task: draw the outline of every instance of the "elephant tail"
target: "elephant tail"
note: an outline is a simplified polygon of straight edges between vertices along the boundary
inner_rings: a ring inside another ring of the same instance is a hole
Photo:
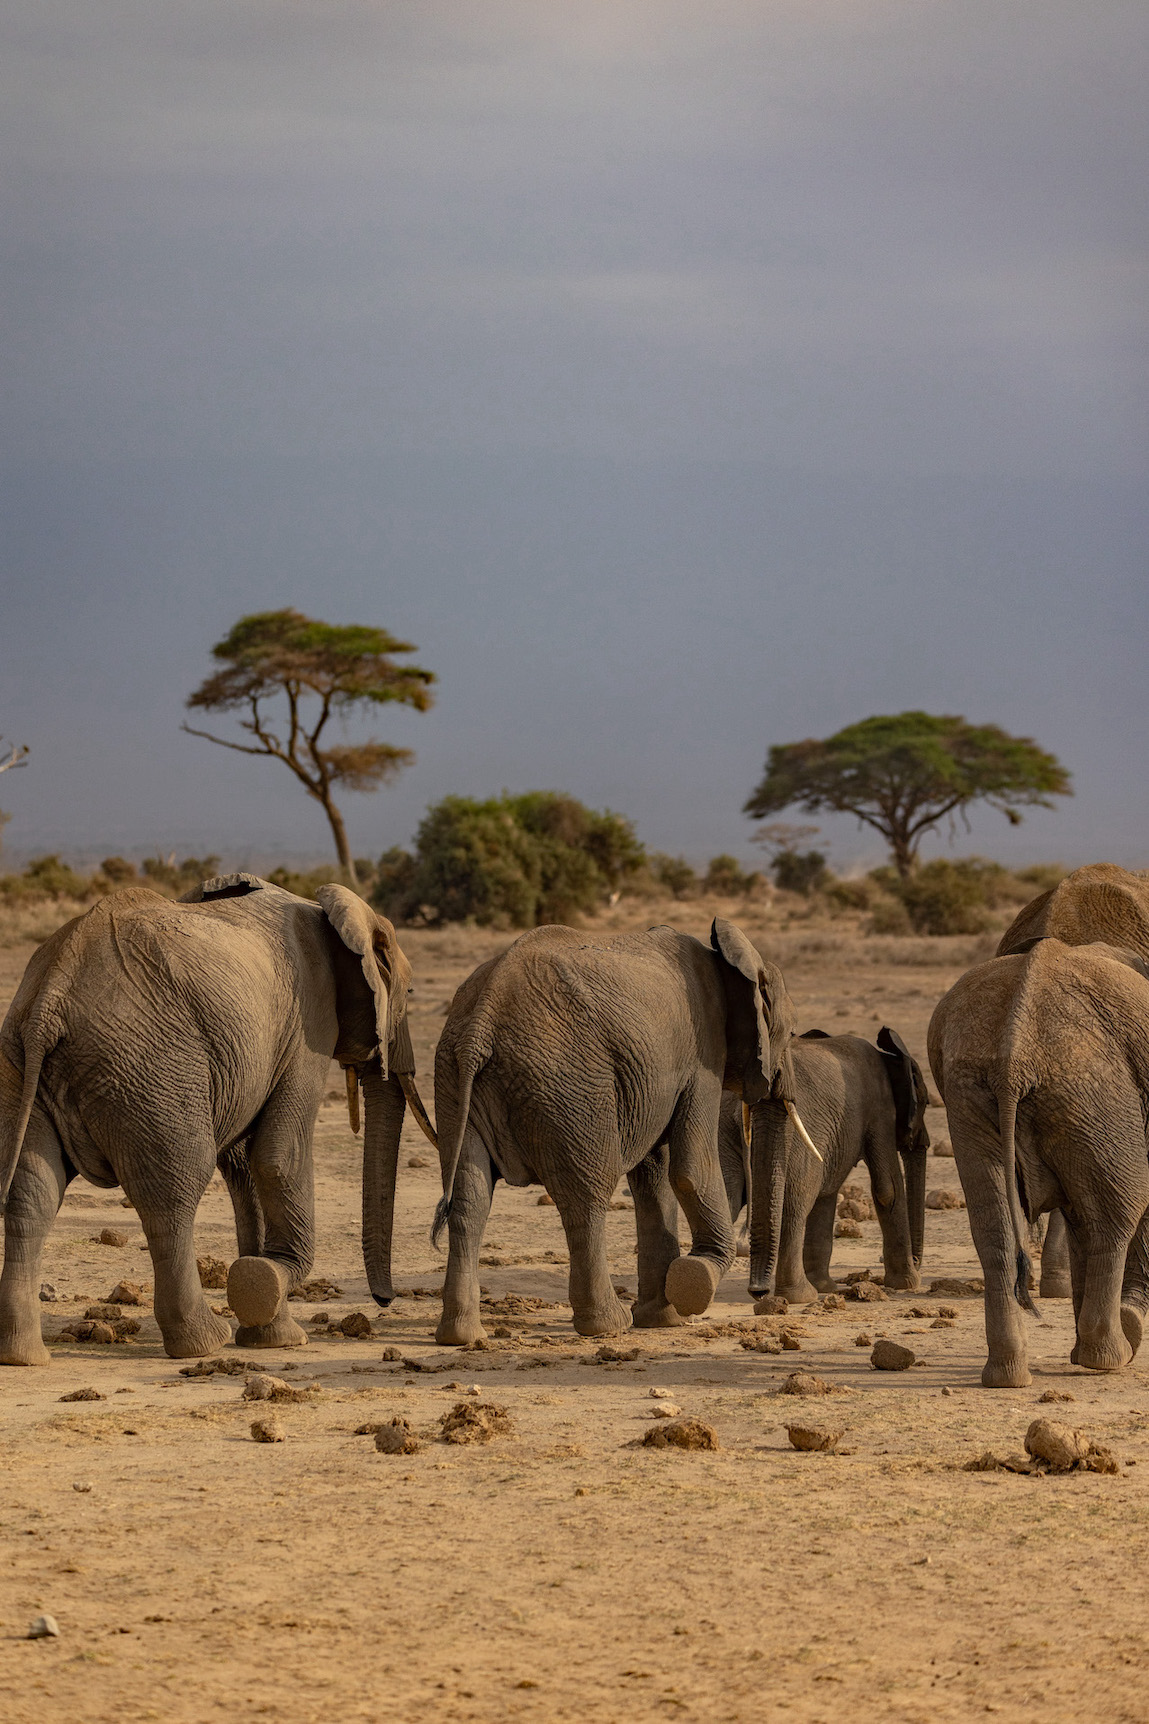
[[[443,1184],[443,1193],[435,1209],[431,1232],[431,1245],[437,1248],[442,1233],[449,1220],[454,1184],[468,1122],[474,1080],[490,1057],[490,1048],[477,1048],[473,1042],[462,1046],[457,1051],[457,1068],[459,1080],[454,1128],[449,1137],[441,1130],[439,1144]],[[439,1119],[441,1128],[444,1121],[440,1112]]]
[[[36,1098],[43,1062],[59,1038],[58,1034],[48,1037],[37,1035],[24,1040],[24,1065],[20,1106],[10,1141],[5,1145],[0,1145],[0,1209],[4,1208],[17,1167]]]
[[[1026,1248],[1028,1228],[1022,1209],[1018,1184],[1015,1134],[1018,1095],[1010,1088],[998,1091],[999,1128],[1003,1154],[1005,1183],[1016,1247],[1016,1274],[1014,1296],[1021,1307],[1034,1315],[1038,1315],[1029,1290],[1031,1263]]]

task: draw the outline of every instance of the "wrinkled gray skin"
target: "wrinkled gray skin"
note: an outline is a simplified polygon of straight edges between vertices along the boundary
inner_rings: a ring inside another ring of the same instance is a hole
[[[144,1230],[154,1269],[154,1309],[168,1355],[195,1358],[229,1340],[230,1324],[212,1313],[200,1288],[193,1243],[195,1209],[218,1163],[234,1203],[240,1256],[229,1274],[228,1299],[241,1323],[237,1338],[245,1346],[301,1344],[306,1337],[282,1307],[283,1298],[311,1269],[314,1240],[312,1134],[333,1057],[360,1069],[367,1103],[364,1160],[364,1249],[370,1286],[381,1304],[392,1298],[389,1260],[395,1172],[405,1101],[399,1075],[414,1068],[405,1019],[410,970],[390,926],[354,894],[338,886],[321,888],[322,907],[247,875],[206,883],[201,901],[173,903],[144,888],[118,893],[59,930],[32,958],[0,1033],[0,1197],[5,1197],[5,1258],[0,1284],[0,1363],[47,1364],[41,1336],[38,1280],[41,1249],[68,1184],[78,1173],[101,1188],[123,1185]]]
[[[1147,1109],[1149,1105],[1149,970],[1135,954],[1098,943],[1073,947],[1046,937],[1026,953],[998,957],[969,971],[939,1002],[929,1028],[929,1062],[946,1105],[956,1162],[985,1282],[985,1320],[989,1355],[981,1380],[988,1387],[1023,1387],[1030,1382],[1022,1307],[1030,1308],[1025,1221],[1060,1208],[1068,1234],[1076,1331],[1072,1362],[1099,1371],[1127,1366],[1139,1345],[1149,1297]]]
[[[481,1337],[477,1257],[497,1177],[519,1187],[540,1181],[556,1203],[570,1250],[570,1295],[575,1328],[584,1335],[606,1335],[628,1329],[633,1314],[615,1295],[607,1265],[604,1228],[609,1202],[624,1173],[634,1198],[638,1243],[638,1297],[632,1320],[641,1327],[672,1325],[706,1308],[735,1251],[717,1152],[718,1109],[724,1086],[752,1103],[773,1090],[789,1094],[793,1008],[779,970],[764,961],[738,928],[718,918],[712,928],[712,948],[667,927],[597,941],[568,928],[545,927],[521,936],[501,957],[479,968],[454,997],[437,1049],[435,1091],[444,1195],[435,1222],[449,1227],[449,1256],[438,1342],[463,1345]],[[681,1257],[678,1239],[679,1203],[691,1229],[692,1253]]]
[[[734,1097],[723,1096],[718,1148],[733,1221],[754,1194],[749,1231],[750,1291],[756,1298],[775,1293],[796,1304],[835,1290],[830,1268],[838,1195],[851,1170],[861,1159],[867,1164],[882,1238],[887,1287],[916,1289],[924,1229],[925,1161],[930,1141],[923,1117],[928,1095],[919,1067],[905,1051],[886,1053],[861,1038],[847,1035],[830,1037],[811,1032],[791,1043],[796,1110],[824,1160],[820,1163],[803,1142],[781,1103],[767,1099],[751,1109],[752,1148],[745,1146],[741,1105]]]
[[[1053,937],[1070,946],[1100,942],[1132,952],[1149,963],[1149,875],[1131,872],[1112,864],[1092,864],[1073,871],[1053,889],[1034,898],[1021,911],[999,941],[997,956],[1026,952],[1037,939]],[[1068,1234],[1059,1210],[1050,1213],[1041,1256],[1040,1297],[1071,1297],[1071,1280]]]

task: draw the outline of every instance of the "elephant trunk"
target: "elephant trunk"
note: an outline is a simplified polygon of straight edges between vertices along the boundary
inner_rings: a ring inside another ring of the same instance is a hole
[[[926,1195],[926,1153],[922,1151],[907,1151],[902,1156],[904,1172],[912,1254],[915,1267],[920,1269],[924,1250],[925,1205]]]
[[[362,1237],[364,1264],[370,1291],[377,1304],[386,1309],[395,1297],[391,1276],[391,1252],[399,1143],[406,1105],[404,1090],[397,1074],[384,1078],[377,1058],[363,1069],[362,1082],[366,1107],[362,1187]]]
[[[765,1103],[753,1108],[752,1115],[750,1249],[749,1290],[754,1297],[773,1293],[777,1275],[787,1179],[790,1134],[785,1109],[775,1104]]]

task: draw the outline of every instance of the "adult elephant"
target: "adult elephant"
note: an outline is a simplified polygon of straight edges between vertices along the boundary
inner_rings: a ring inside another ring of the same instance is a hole
[[[717,1154],[719,1104],[724,1086],[751,1104],[770,1094],[792,1103],[791,1039],[795,1014],[780,971],[761,957],[741,929],[716,918],[709,946],[666,926],[603,941],[564,927],[545,927],[521,936],[503,955],[478,969],[453,1000],[436,1054],[435,1093],[443,1187],[433,1238],[447,1225],[450,1246],[438,1342],[462,1345],[481,1337],[477,1256],[497,1177],[519,1186],[541,1181],[556,1203],[568,1242],[574,1327],[584,1335],[610,1334],[629,1328],[633,1314],[615,1295],[606,1263],[605,1218],[617,1182],[626,1173],[633,1194],[638,1238],[638,1297],[632,1320],[640,1326],[670,1325],[705,1309],[734,1255],[733,1237]],[[682,1204],[693,1237],[690,1256],[680,1256],[677,1205]]]
[[[998,943],[997,956],[1026,952],[1037,939],[1052,937],[1070,945],[1100,942],[1132,952],[1149,963],[1149,875],[1128,871],[1116,865],[1103,863],[1084,866],[1070,873],[1054,888],[1033,898],[1019,913]],[[1057,1210],[1050,1213],[1041,1252],[1040,1297],[1070,1297],[1071,1285],[1068,1238],[1063,1217]]]
[[[750,1211],[750,1290],[756,1297],[777,1294],[801,1303],[834,1289],[830,1268],[838,1194],[851,1169],[862,1159],[868,1168],[882,1238],[887,1287],[916,1289],[924,1242],[926,1159],[930,1140],[924,1119],[928,1096],[921,1070],[895,1032],[884,1026],[875,1046],[858,1037],[811,1030],[791,1044],[795,1106],[810,1140],[804,1141],[792,1118],[778,1102],[767,1098],[744,1112],[734,1097],[723,1096],[718,1150],[733,1221],[747,1204]]]
[[[305,1334],[283,1309],[283,1297],[311,1268],[314,1242],[312,1136],[333,1055],[362,1081],[367,1107],[363,1171],[363,1242],[368,1281],[379,1304],[391,1301],[390,1245],[399,1136],[415,1069],[405,1012],[411,972],[390,924],[344,887],[323,886],[313,904],[249,874],[214,878],[178,904],[142,888],[119,893],[62,927],[32,958],[0,1033],[0,1195],[5,1201],[5,1259],[0,1284],[0,1363],[47,1364],[39,1323],[38,1270],[42,1246],[68,1184],[78,1173],[100,1187],[122,1185],[138,1214],[154,1264],[154,1312],[170,1357],[207,1354],[229,1339],[230,1325],[212,1313],[201,1292],[192,1240],[196,1208],[218,1162],[234,1201],[240,1254],[229,1273],[228,1295],[244,1346],[301,1344]]]
[[[1149,966],[1135,954],[1100,943],[1076,946],[1043,937],[1026,952],[998,957],[967,972],[939,1002],[929,1026],[929,1058],[946,1106],[957,1167],[967,1200],[971,1230],[983,1271],[988,1358],[981,1380],[988,1387],[1021,1387],[1030,1381],[1021,1308],[1032,1310],[1024,1223],[1047,1211],[1062,1210],[1068,1235],[1076,1329],[1072,1362],[1101,1371],[1128,1365],[1139,1344],[1149,1299],[1147,1111],[1149,1107]]]

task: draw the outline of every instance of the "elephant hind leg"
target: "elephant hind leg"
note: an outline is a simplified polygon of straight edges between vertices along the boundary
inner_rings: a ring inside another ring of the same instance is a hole
[[[169,1358],[195,1358],[214,1352],[231,1339],[231,1324],[211,1311],[200,1284],[194,1245],[195,1210],[216,1166],[215,1144],[205,1138],[181,1145],[181,1185],[174,1194],[167,1186],[159,1193],[153,1180],[144,1185],[135,1176],[135,1166],[155,1167],[161,1159],[157,1154],[134,1157],[132,1167],[124,1169],[124,1185],[145,1233],[154,1273],[154,1312]]]
[[[0,1365],[45,1366],[51,1359],[42,1339],[39,1293],[39,1268],[43,1246],[64,1195],[68,1177],[63,1151],[52,1124],[39,1108],[33,1109],[5,1211],[4,1222],[5,1245],[3,1271],[0,1275]]]
[[[449,1254],[443,1293],[443,1310],[434,1338],[438,1344],[462,1346],[486,1337],[480,1313],[479,1255],[483,1233],[491,1206],[495,1177],[490,1157],[469,1128],[454,1181],[448,1224]]]
[[[690,1092],[682,1097],[669,1131],[671,1185],[690,1227],[692,1242],[690,1255],[676,1258],[667,1271],[665,1295],[684,1317],[706,1311],[722,1278],[734,1260],[735,1246],[727,1198],[717,1152],[718,1111],[722,1093],[719,1082],[700,1075]]]
[[[560,1210],[570,1257],[569,1296],[573,1314],[573,1324],[579,1335],[594,1336],[617,1334],[629,1329],[632,1323],[631,1309],[616,1296],[608,1268],[605,1235],[606,1202],[590,1204],[585,1200],[577,1213]]]
[[[303,1280],[312,1267],[314,1251],[314,1190],[312,1136],[326,1066],[310,1062],[298,1070],[292,1067],[270,1095],[249,1137],[246,1161],[251,1190],[247,1189],[241,1174],[232,1190],[234,1204],[238,1189],[240,1201],[235,1210],[241,1254],[231,1266],[228,1279],[228,1300],[244,1329],[264,1329],[279,1322],[283,1300],[290,1288]],[[262,1225],[262,1237],[258,1250],[243,1251],[244,1243],[256,1243]]]
[[[635,1207],[638,1254],[638,1296],[631,1316],[636,1327],[680,1326],[684,1321],[665,1295],[666,1275],[671,1263],[681,1255],[678,1234],[678,1204],[669,1183],[669,1149],[663,1143],[650,1152],[627,1176]]]

